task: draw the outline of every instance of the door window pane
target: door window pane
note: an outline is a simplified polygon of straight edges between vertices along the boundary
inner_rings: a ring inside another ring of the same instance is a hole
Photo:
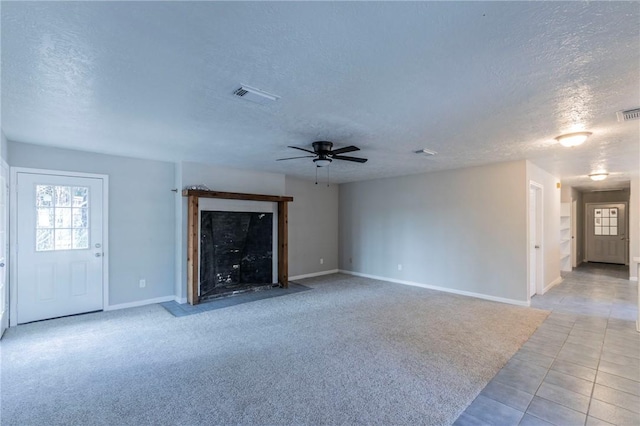
[[[54,208],[37,208],[37,221],[36,228],[53,228],[54,222]]]
[[[73,229],[73,249],[85,249],[89,248],[88,235],[88,229]]]
[[[84,208],[75,208],[71,211],[73,211],[73,228],[88,228],[88,209]]]
[[[89,209],[88,205],[90,193],[88,187],[41,185],[36,185],[35,191],[36,195],[35,203],[36,211],[36,251],[82,249],[89,249]]]
[[[84,208],[88,207],[88,197],[89,193],[87,187],[73,187],[73,201],[72,203],[73,207],[84,207]]]
[[[53,229],[36,229],[36,251],[48,251],[54,249],[53,238]]]
[[[41,207],[53,207],[53,201],[54,187],[49,185],[36,185],[36,206]]]
[[[618,208],[607,208],[603,209],[594,209],[594,235],[618,236],[617,220],[618,214]]]
[[[71,228],[71,208],[55,208],[55,227],[58,229],[63,228],[67,229]]]
[[[63,186],[55,186],[55,203],[56,207],[71,207],[71,188]]]
[[[56,229],[54,234],[55,238],[55,250],[62,250],[71,249],[72,245],[71,238],[71,229]]]

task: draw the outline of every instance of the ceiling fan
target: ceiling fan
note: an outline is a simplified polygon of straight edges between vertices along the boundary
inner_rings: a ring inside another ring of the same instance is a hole
[[[277,159],[276,161],[280,161],[303,158],[314,158],[313,161],[317,167],[323,167],[329,165],[334,160],[342,160],[361,163],[366,163],[368,159],[341,155],[342,154],[361,150],[355,146],[349,146],[333,150],[332,151],[333,143],[329,141],[317,141],[312,143],[313,151],[307,149],[294,146],[289,146],[287,147],[300,150],[314,155],[309,155]]]

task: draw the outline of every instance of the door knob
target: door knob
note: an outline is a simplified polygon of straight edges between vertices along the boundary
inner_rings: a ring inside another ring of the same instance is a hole
[[[100,253],[95,253],[95,257],[100,257],[103,255]]]
[[[537,249],[538,249],[541,247],[538,245],[533,246]]]

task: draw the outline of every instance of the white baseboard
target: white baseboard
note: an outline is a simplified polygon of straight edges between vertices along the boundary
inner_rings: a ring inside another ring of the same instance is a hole
[[[384,281],[413,286],[434,290],[471,297],[498,302],[521,306],[530,306],[530,302],[493,296],[484,294],[448,288],[430,285],[411,281],[401,280],[367,274],[345,270],[339,270],[340,273]]]
[[[137,307],[152,304],[167,302],[176,300],[175,296],[165,296],[161,297],[126,303],[114,305],[109,306],[104,308],[104,311],[109,311],[128,308]]]
[[[335,269],[331,270],[318,272],[294,276],[289,277],[289,281],[294,280],[309,278],[326,275],[334,274],[339,272],[339,270]]]
[[[187,298],[180,298],[177,296],[175,296],[173,300],[179,304],[183,304],[187,303]]]
[[[543,295],[557,285],[563,282],[563,278],[560,276],[550,283],[550,284],[543,288],[542,292],[542,296]]]

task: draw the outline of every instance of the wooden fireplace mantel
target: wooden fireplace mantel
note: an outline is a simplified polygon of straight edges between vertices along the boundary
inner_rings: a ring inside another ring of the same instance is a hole
[[[199,190],[183,190],[182,195],[188,198],[188,238],[187,261],[187,295],[188,303],[194,305],[199,303],[198,287],[199,283],[199,240],[198,236],[199,226],[199,198],[211,198],[256,201],[273,202],[278,202],[278,282],[282,288],[288,288],[288,202],[294,201],[292,196],[282,196],[239,193]]]

